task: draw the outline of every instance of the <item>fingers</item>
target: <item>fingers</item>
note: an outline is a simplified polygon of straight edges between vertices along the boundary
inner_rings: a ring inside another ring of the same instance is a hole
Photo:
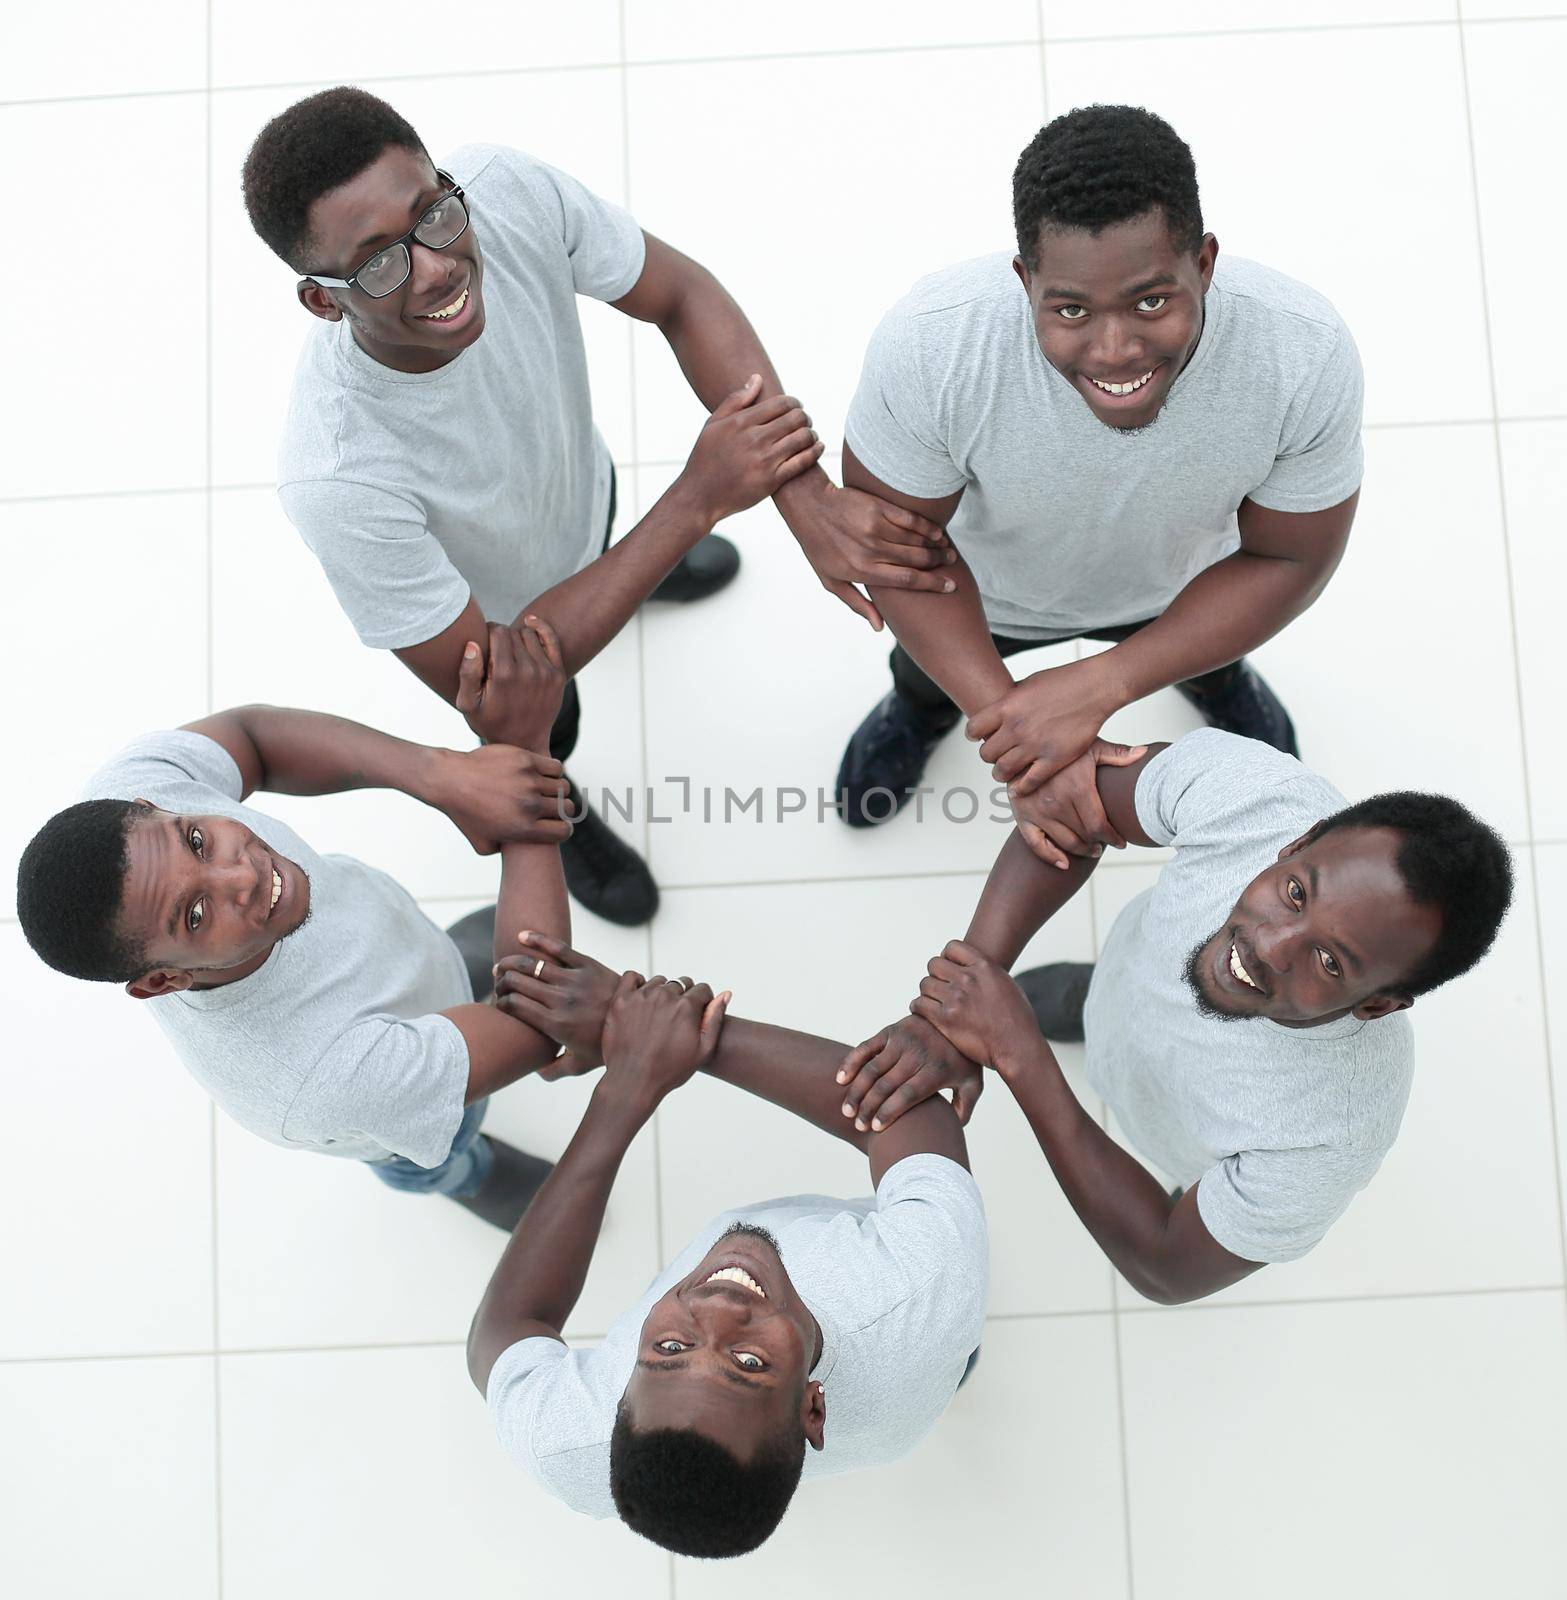
[[[882,562],[870,570],[864,581],[884,587],[923,592],[955,593],[956,583],[941,570],[924,571],[913,565],[893,564]]]
[[[905,566],[927,570],[944,568],[956,560],[956,552],[949,547],[932,546],[929,542],[907,536],[899,539],[877,538],[870,547],[877,562],[893,566]]]
[[[714,997],[706,984],[697,987],[708,991],[708,997],[704,1003],[699,1031],[702,1061],[710,1059],[716,1050],[727,1006],[732,997],[732,992],[727,990]]]
[[[542,953],[563,967],[581,966],[584,958],[565,942],[551,935],[532,930],[524,930],[518,934],[519,942]]]
[[[838,1083],[845,1084],[858,1073],[861,1068],[885,1048],[888,1037],[888,1030],[884,1030],[851,1050],[847,1055],[835,1078]]]
[[[954,1086],[952,1100],[953,1107],[961,1125],[966,1126],[984,1089],[985,1081],[983,1072],[976,1072]]]
[[[965,730],[965,736],[972,741],[989,740],[1000,726],[1004,715],[1001,700],[983,708],[968,719]]]
[[[762,382],[760,374],[753,374],[746,379],[745,383],[725,397],[711,415],[721,417],[735,414],[753,403],[761,392]]]
[[[944,542],[947,536],[944,529],[928,519],[913,511],[884,502],[880,502],[884,520],[894,526],[914,533],[931,542]]]
[[[537,661],[542,653],[543,660],[554,669],[563,671],[563,660],[558,636],[550,623],[542,618],[530,614],[524,618],[525,640],[530,653]]]
[[[1003,728],[982,744],[980,750],[981,759],[990,764],[997,782],[1011,784],[1029,768],[1033,758],[1023,747],[1014,743],[1011,730]]]
[[[1029,821],[1019,821],[1018,830],[1028,848],[1041,860],[1063,871],[1071,865],[1071,857],[1056,845],[1039,825]]]
[[[488,624],[489,670],[488,676],[491,681],[512,677],[515,671],[517,643],[516,630],[506,625],[492,622]]]
[[[846,1086],[843,1106],[844,1114],[855,1118],[858,1127],[861,1117],[861,1104],[864,1097],[884,1073],[897,1069],[905,1054],[898,1046],[882,1051],[862,1064],[851,1082]]]
[[[765,441],[773,454],[780,459],[789,458],[808,449],[812,445],[819,442],[815,432],[806,421],[784,431],[777,437],[776,442],[771,440]],[[790,419],[784,419],[785,424]]]
[[[459,665],[459,678],[455,704],[458,711],[466,716],[476,711],[481,699],[485,668],[484,653],[476,642],[470,640],[465,646]]]
[[[852,611],[866,620],[874,631],[881,632],[884,624],[880,613],[872,601],[852,584],[845,581],[829,580],[824,582],[824,587]]]
[[[1024,797],[1033,793],[1054,775],[1052,769],[1042,761],[1029,761],[1025,755],[1023,767],[1009,783],[1009,787],[1012,793],[1019,797]]]
[[[791,456],[780,464],[775,471],[775,482],[779,484],[788,482],[813,466],[823,454],[825,446],[818,440],[806,448]]]
[[[544,1081],[556,1081],[563,1078],[577,1075],[583,1070],[577,1063],[575,1058],[568,1052],[558,1057],[553,1061],[538,1069],[537,1076]]]
[[[989,959],[978,948],[964,940],[952,940],[943,948],[942,957],[955,966],[964,967],[980,966]]]
[[[893,1083],[890,1075],[884,1076],[861,1108],[861,1118],[868,1118],[871,1131],[880,1132],[891,1126],[903,1113],[938,1092],[940,1085],[939,1070],[924,1064],[912,1073],[903,1074],[899,1082]]]
[[[1122,767],[1134,764],[1146,754],[1148,748],[1146,744],[1131,746],[1098,739],[1094,744],[1092,753],[1096,763]]]
[[[1099,846],[1106,844],[1118,849],[1126,849],[1126,841],[1111,822],[1100,797],[1090,767],[1078,793],[1074,797],[1080,823],[1087,831],[1087,839],[1093,841]],[[1083,849],[1073,850],[1077,854],[1087,853],[1087,845]],[[1092,853],[1098,854],[1100,849],[1094,848]],[[1057,843],[1065,843],[1058,837]]]
[[[776,396],[758,404],[747,419],[756,429],[756,439],[762,445],[777,448],[788,438],[802,433],[814,439],[811,419],[798,401],[786,396]]]

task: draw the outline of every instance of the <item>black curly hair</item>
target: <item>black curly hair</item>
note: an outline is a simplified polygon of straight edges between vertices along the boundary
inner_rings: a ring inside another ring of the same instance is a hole
[[[793,1419],[744,1463],[723,1446],[695,1429],[634,1429],[624,1403],[618,1408],[611,1438],[611,1493],[621,1520],[635,1532],[670,1551],[691,1557],[724,1558],[754,1551],[776,1530],[795,1492],[802,1473],[806,1440],[799,1422]]]
[[[1013,211],[1020,257],[1031,270],[1036,266],[1041,228],[1074,228],[1095,232],[1161,209],[1174,244],[1183,251],[1197,252],[1204,233],[1195,166],[1190,149],[1164,120],[1141,107],[1093,105],[1069,111],[1043,127],[1023,152],[1013,173]]]
[[[1411,791],[1396,791],[1372,796],[1328,817],[1313,832],[1313,839],[1346,827],[1386,828],[1402,835],[1395,863],[1410,898],[1418,904],[1436,904],[1442,913],[1442,931],[1430,954],[1396,987],[1414,997],[1444,984],[1474,966],[1491,947],[1512,900],[1513,875],[1508,847],[1496,832],[1457,801],[1448,797]]]
[[[70,976],[95,981],[128,982],[148,970],[140,944],[125,937],[118,927],[128,855],[127,840],[132,823],[150,809],[141,802],[97,798],[72,805],[51,818],[28,844],[19,861],[16,912],[29,945],[48,965]]]
[[[267,123],[256,137],[244,162],[242,183],[245,206],[257,235],[296,272],[310,271],[309,209],[316,199],[354,178],[391,146],[428,154],[413,127],[390,105],[362,89],[344,86],[321,91],[297,102]]]

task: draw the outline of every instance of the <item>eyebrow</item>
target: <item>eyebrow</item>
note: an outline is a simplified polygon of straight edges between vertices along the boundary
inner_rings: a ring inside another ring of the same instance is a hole
[[[176,937],[176,925],[178,921],[181,907],[179,898],[177,895],[171,905],[165,931],[168,938],[172,940]],[[170,816],[170,827],[178,836],[183,837],[183,819],[178,816]]]
[[[644,1358],[637,1359],[637,1366],[651,1372],[662,1372],[683,1370],[692,1365],[687,1357]],[[754,1379],[745,1376],[733,1368],[727,1366],[720,1369],[722,1375],[731,1382],[752,1391],[764,1389],[766,1385]]]
[[[1177,282],[1166,274],[1145,280],[1122,291],[1120,298],[1130,299],[1141,297],[1158,288],[1178,288]],[[1043,297],[1049,299],[1063,299],[1082,304],[1088,298],[1079,291],[1070,288],[1050,286],[1042,291]]]
[[[356,257],[361,251],[369,250],[383,240],[388,241],[399,236],[395,234],[376,232],[359,241],[351,250]],[[419,196],[409,208],[408,219],[411,224],[433,203],[431,199],[424,198],[426,190],[421,189]],[[437,198],[440,192],[438,181],[435,186]]]
[[[1339,952],[1357,976],[1364,972],[1364,962],[1339,939],[1336,943]],[[1309,889],[1313,899],[1317,898],[1319,874],[1315,863],[1307,863],[1306,873]]]

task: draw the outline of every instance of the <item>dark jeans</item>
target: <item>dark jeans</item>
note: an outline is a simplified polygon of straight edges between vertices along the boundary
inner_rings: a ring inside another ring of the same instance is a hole
[[[568,680],[563,694],[561,708],[551,729],[550,742],[550,755],[564,763],[573,752],[578,739],[581,709],[580,697],[575,678]],[[617,506],[617,484],[614,469],[612,465],[609,502],[602,550],[608,550]]]
[[[954,724],[959,716],[958,708],[940,687],[924,672],[899,643],[891,652],[890,663],[894,686],[901,695],[922,709]],[[1070,637],[1118,643],[1149,625],[1145,622],[1091,629]],[[1190,688],[1198,694],[1210,693],[1227,685],[1236,665],[1232,663],[1188,681]],[[1041,641],[1023,640],[992,634],[993,642],[1003,659],[1030,649],[1042,648]]]

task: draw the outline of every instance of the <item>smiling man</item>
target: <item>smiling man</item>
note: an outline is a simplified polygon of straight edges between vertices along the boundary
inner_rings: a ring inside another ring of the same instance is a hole
[[[1017,1097],[1068,1200],[1115,1266],[1144,1296],[1167,1303],[1201,1298],[1268,1264],[1308,1253],[1374,1174],[1397,1134],[1412,1083],[1415,1041],[1406,1013],[1417,998],[1469,969],[1489,949],[1511,900],[1512,876],[1506,844],[1454,799],[1410,792],[1387,793],[1354,804],[1296,760],[1249,740],[1206,729],[1169,744],[1128,751],[1040,789],[1041,801],[1081,837],[1174,848],[1157,881],[1114,919],[1096,965],[1060,964],[1006,976],[1033,933],[1087,880],[1095,860],[1080,855],[1063,870],[1039,858],[1058,844],[1012,836],[998,858],[967,934],[930,963],[911,1016],[862,1044],[842,1066],[847,1114],[869,1128],[892,1125],[907,1106],[948,1085],[973,1102],[975,1061],[994,1067]],[[1106,1133],[1069,1088],[1044,1038],[1084,1042],[1087,1078],[1149,1170]],[[1093,781],[1108,828],[1081,817],[1072,797]]]
[[[911,796],[933,748],[964,714],[998,780],[1013,783],[1017,817],[1029,816],[1028,793],[1087,749],[1111,711],[1174,684],[1213,725],[1295,752],[1291,719],[1243,657],[1312,604],[1346,548],[1361,477],[1361,369],[1351,336],[1325,298],[1274,270],[1223,255],[1204,225],[1191,152],[1163,120],[1137,107],[1092,105],[1049,123],[1022,154],[1012,180],[1018,254],[983,256],[929,276],[889,313],[873,337],[845,427],[844,480],[946,525],[960,556],[952,595],[873,592],[900,641],[892,656],[893,689],[853,735],[837,778],[841,814],[855,827],[884,822]],[[1113,649],[1014,681],[1003,659],[1040,644],[1081,637],[1114,642]]]
[[[695,394],[709,410],[742,389],[761,420],[797,441],[766,488],[827,589],[870,619],[880,619],[854,583],[898,578],[915,587],[949,588],[945,534],[916,514],[831,484],[814,462],[821,449],[795,402],[783,396],[767,355],[740,309],[712,275],[571,177],[520,151],[490,144],[464,145],[437,166],[408,122],[378,97],[344,86],[300,100],[262,128],[244,164],[244,198],[256,233],[298,274],[298,301],[318,321],[297,368],[279,459],[279,495],[365,645],[390,650],[438,695],[454,699],[463,649],[484,642],[484,625],[539,608],[573,639],[591,627],[612,638],[646,598],[688,602],[714,593],[735,575],[739,556],[698,509],[661,500],[615,550],[606,554],[616,495],[610,453],[594,425],[577,296],[587,295],[661,329]],[[562,852],[568,883],[580,902],[613,922],[636,925],[654,915],[658,893],[644,863],[594,813],[586,812]],[[565,761],[577,741],[579,701],[572,683],[551,741],[552,754]]]
[[[589,1516],[614,1516],[666,1549],[701,1558],[740,1555],[761,1545],[781,1521],[801,1478],[841,1473],[902,1457],[933,1427],[964,1378],[982,1333],[987,1279],[987,1227],[956,1116],[941,1100],[926,1101],[886,1133],[856,1133],[838,1115],[831,1070],[843,1047],[823,1039],[722,1016],[727,999],[692,981],[618,977],[554,939],[528,939],[528,954],[502,961],[501,1006],[568,1046],[578,1066],[606,1063],[578,1131],[521,1223],[496,1270],[469,1334],[469,1367],[508,1453],[551,1493]],[[709,1221],[595,1347],[568,1348],[561,1335],[581,1290],[624,1153],[665,1097],[699,1069],[775,1102],[860,1146],[868,1156],[874,1197],[846,1200],[806,1194],[746,1206]]]
[[[484,678],[476,654],[466,662],[460,703],[487,744],[467,752],[418,746],[334,716],[262,705],[236,708],[136,740],[89,780],[86,799],[54,816],[26,848],[18,868],[17,911],[26,939],[49,966],[83,980],[118,983],[150,1012],[194,1078],[241,1126],[281,1146],[359,1160],[393,1189],[447,1195],[494,1226],[513,1227],[549,1164],[480,1132],[488,1096],[554,1058],[552,1042],[485,1001],[495,955],[512,949],[520,926],[570,928],[557,844],[565,837],[559,764],[542,753],[564,684],[558,644],[548,626],[492,630]],[[487,925],[476,949],[468,918],[449,937],[388,874],[348,855],[316,853],[291,827],[246,803],[254,792],[320,795],[370,787],[395,788],[444,813],[480,852],[500,852],[499,953]]]

